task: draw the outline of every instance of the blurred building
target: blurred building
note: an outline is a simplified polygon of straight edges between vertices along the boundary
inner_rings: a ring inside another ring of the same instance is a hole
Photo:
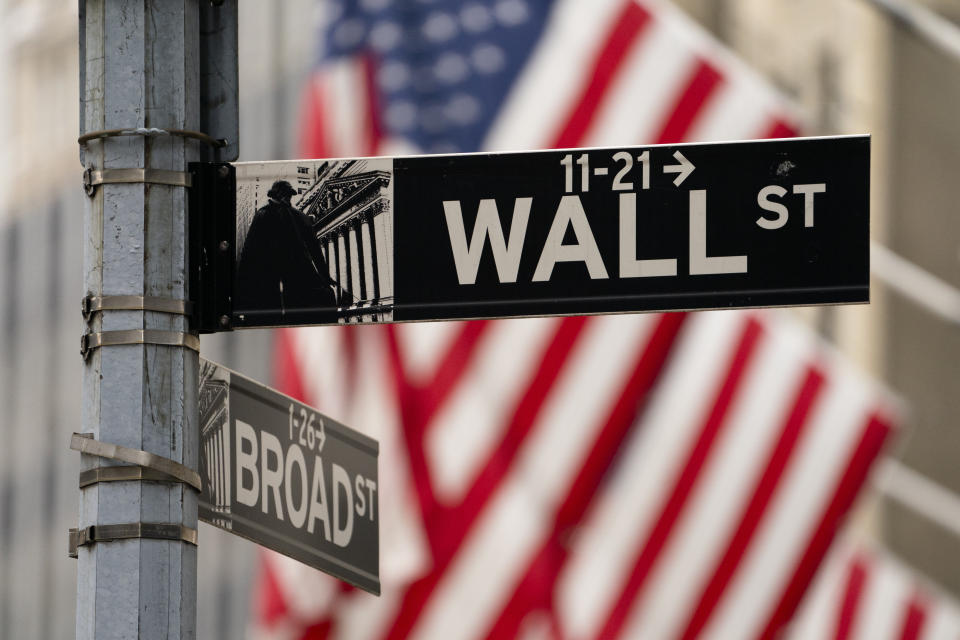
[[[802,106],[809,135],[872,133],[872,238],[948,285],[960,290],[960,219],[954,181],[960,166],[960,131],[956,116],[960,90],[960,2],[953,0],[915,2],[942,18],[940,41],[897,20],[874,2],[864,0],[684,0],[679,3]],[[907,467],[938,483],[956,496],[960,494],[960,431],[957,427],[960,399],[960,317],[950,321],[891,288],[887,279],[874,277],[871,306],[822,308],[807,314],[847,352],[904,396],[909,403],[910,424],[893,454]],[[870,527],[888,548],[955,595],[960,595],[960,538],[958,532],[919,514],[900,500],[881,499],[878,494]],[[936,291],[915,293],[936,305]]]
[[[76,522],[78,455],[67,448],[69,433],[79,430],[81,251],[83,197],[76,140],[78,134],[77,3],[73,0],[0,0],[0,295],[0,434],[0,638],[70,638],[74,629],[75,563],[66,555],[66,531]],[[960,288],[960,224],[953,182],[960,166],[960,131],[955,116],[960,99],[960,60],[864,0],[677,0],[686,9],[801,105],[809,134],[873,133],[873,238],[954,288]],[[907,398],[913,420],[893,454],[906,466],[957,495],[960,491],[960,326],[877,280],[871,306],[815,309],[801,312],[852,356]],[[241,160],[266,160],[297,156],[295,128],[302,84],[314,57],[314,0],[283,0],[279,2],[240,2]],[[900,556],[906,563],[960,597],[960,535],[878,490],[866,502],[858,526]],[[204,525],[200,531],[198,638],[242,637],[257,554],[256,546]],[[203,338],[203,355],[265,382],[269,377],[270,333],[247,332]],[[946,20],[960,21],[960,0],[925,3]]]

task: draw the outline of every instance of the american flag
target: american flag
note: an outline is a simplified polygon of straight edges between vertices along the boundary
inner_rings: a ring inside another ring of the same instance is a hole
[[[922,580],[888,553],[857,540],[847,539],[838,542],[831,551],[804,602],[791,631],[791,638],[836,638],[842,640],[953,640],[960,637],[960,606],[934,586]]]
[[[661,143],[794,136],[796,119],[776,92],[671,6],[652,1],[612,0],[361,0],[348,3],[332,0],[320,4],[324,30],[320,64],[307,95],[303,127],[304,151],[324,158],[406,151],[432,153]]]
[[[265,555],[255,625],[261,638],[574,638],[773,637],[788,623],[896,421],[892,399],[780,313],[708,313],[535,319],[284,331],[277,347],[281,388],[381,441],[381,598],[372,598],[280,556]],[[797,121],[778,94],[671,6],[648,0],[361,0],[324,2],[321,61],[306,93],[303,154],[314,157],[606,145],[790,136]]]

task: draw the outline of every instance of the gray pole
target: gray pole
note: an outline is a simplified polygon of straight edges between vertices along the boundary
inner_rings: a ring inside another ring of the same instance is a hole
[[[146,128],[196,130],[199,124],[198,87],[198,0],[81,0],[81,127],[84,133],[113,129]],[[198,468],[197,352],[183,347],[148,344],[129,344],[93,349],[82,369],[82,431],[99,441],[145,451]],[[195,638],[197,547],[187,542],[141,537],[91,543],[78,548],[77,639],[162,638],[166,640]],[[84,294],[144,296],[183,300],[188,297],[187,249],[185,245],[187,190],[181,186],[134,183],[100,185],[86,205],[84,223]],[[142,523],[170,523],[197,529],[197,495],[187,484],[126,480],[93,484],[80,491],[79,527]],[[128,135],[87,141],[82,156],[85,167],[95,169],[157,169],[182,172],[197,155],[198,141],[177,136]],[[87,331],[100,332],[146,329],[174,332],[189,331],[185,316],[153,311],[111,310],[95,314]],[[82,470],[118,464],[110,459],[83,454]]]

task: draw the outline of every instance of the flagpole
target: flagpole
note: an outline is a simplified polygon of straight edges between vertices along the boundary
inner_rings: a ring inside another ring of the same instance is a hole
[[[960,326],[960,290],[910,261],[900,256],[878,242],[871,242],[871,273],[878,278],[887,286],[947,322]]]
[[[884,495],[896,501],[900,504],[936,523],[960,539],[960,496],[897,460],[887,459],[881,463],[873,481],[875,487]]]
[[[870,5],[892,18],[900,25],[916,34],[945,54],[950,56],[960,62],[960,29],[951,22],[929,9],[909,0],[864,0]]]

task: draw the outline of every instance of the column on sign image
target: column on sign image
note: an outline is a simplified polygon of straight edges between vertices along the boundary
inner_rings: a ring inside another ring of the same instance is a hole
[[[377,287],[377,299],[382,304],[393,304],[393,275],[391,258],[393,249],[392,245],[393,231],[392,211],[388,205],[372,214],[371,229],[371,238],[373,245],[372,253],[376,261]]]
[[[335,231],[339,252],[339,280],[341,287],[352,294],[353,289],[352,282],[350,282],[350,257],[347,235],[346,237],[345,230],[342,226]],[[342,301],[342,306],[353,306],[353,299],[347,299]]]
[[[362,255],[364,259],[361,265],[365,275],[365,284],[369,299],[375,302],[380,298],[380,287],[379,283],[375,235],[372,231],[372,216],[366,212],[361,215],[360,230]]]
[[[392,302],[392,276],[390,262],[392,231],[390,204],[390,175],[387,171],[373,170],[347,176],[340,173],[335,177],[318,181],[315,195],[305,198],[305,208],[314,221],[316,236],[326,255],[331,276],[339,284],[338,301],[340,322],[379,321],[389,318],[390,311],[386,309]]]
[[[321,233],[320,241],[325,251],[331,277],[339,283],[342,291],[338,305],[342,308],[359,308],[376,306],[382,302],[383,283],[389,281],[380,253],[388,222],[381,220],[383,213],[364,210],[356,213],[333,228]]]
[[[328,234],[325,239],[320,240],[326,249],[326,257],[328,266],[329,274],[332,280],[339,282],[339,248],[336,241],[336,236],[333,234]],[[338,290],[337,294],[338,306],[341,304],[340,299],[340,293]]]
[[[201,471],[206,477],[212,500],[210,507],[214,513],[215,524],[223,528],[231,528],[231,513],[230,509],[231,491],[231,479],[229,471],[230,448],[230,435],[228,405],[228,385],[225,381],[208,379],[203,382],[200,396],[201,444],[203,456],[201,463]]]
[[[389,220],[390,212],[384,208],[372,208],[361,213],[358,227],[362,245],[363,262],[362,264],[367,294],[366,298],[372,306],[383,304],[389,304],[392,290],[391,283],[392,275],[390,271],[388,262],[384,258],[390,250],[386,243],[387,234],[392,234],[392,225]]]
[[[348,233],[350,253],[353,258],[351,262],[351,281],[353,284],[353,289],[358,305],[363,305],[366,301],[367,297],[363,275],[363,257],[360,244],[358,242],[358,232],[359,216],[354,216],[348,227]]]

